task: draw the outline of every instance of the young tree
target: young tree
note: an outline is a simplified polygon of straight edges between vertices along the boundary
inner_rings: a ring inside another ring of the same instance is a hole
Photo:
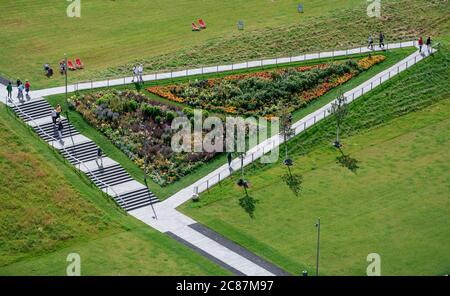
[[[340,142],[340,128],[348,112],[348,105],[346,101],[346,99],[343,93],[341,92],[339,96],[336,98],[335,102],[332,103],[331,112],[333,114],[336,121],[336,139],[334,143],[333,144],[336,148],[340,148],[342,145]]]
[[[288,139],[294,135],[295,135],[295,131],[292,127],[292,115],[290,112],[290,108],[282,107],[284,106],[279,106],[279,110],[280,110],[279,114],[281,126],[281,133],[284,139],[285,155],[284,163],[287,167],[288,173],[282,176],[283,180],[297,197],[300,193],[301,189],[303,180],[302,176],[298,174],[293,174],[291,170],[291,166],[293,166],[293,160],[289,158],[288,151]]]

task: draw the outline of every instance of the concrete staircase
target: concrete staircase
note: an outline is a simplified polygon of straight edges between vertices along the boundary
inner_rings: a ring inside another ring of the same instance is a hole
[[[72,124],[66,118],[62,117],[63,130],[61,138],[58,132],[58,126],[53,123],[51,117],[52,106],[43,98],[38,98],[28,101],[18,101],[8,102],[8,104],[15,113],[27,124],[32,127],[41,138],[59,151],[65,159],[81,171],[84,172],[97,187],[115,199],[118,205],[127,211],[135,210],[159,202],[159,200],[147,187],[136,181],[130,176],[120,164],[103,154],[102,160],[97,158],[97,152],[99,147],[91,140],[80,134]]]

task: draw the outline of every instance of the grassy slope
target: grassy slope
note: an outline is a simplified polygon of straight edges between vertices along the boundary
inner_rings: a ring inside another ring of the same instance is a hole
[[[339,91],[346,91],[355,87],[369,78],[389,67],[410,54],[416,49],[413,48],[404,48],[406,49],[394,50],[383,53],[387,58],[383,63],[377,65],[341,86],[334,89],[328,93],[311,103],[305,108],[301,109],[294,113],[294,120],[297,120],[333,100]],[[75,111],[69,111],[70,120],[81,133],[95,141],[105,152],[109,156],[122,164],[133,177],[143,183],[143,170],[140,168],[98,131],[92,127]],[[149,179],[149,185],[151,189],[158,197],[163,199],[170,196],[190,184],[194,182],[226,162],[225,155],[220,155],[210,162],[202,166],[197,170],[177,182],[165,187],[160,186]],[[65,95],[58,95],[47,98],[52,105],[60,104],[65,107]],[[152,98],[161,100],[166,103],[172,104],[174,103],[151,94],[144,92]],[[168,80],[159,82],[163,84],[186,81],[188,79],[178,79],[174,81]],[[317,61],[313,62],[302,62],[295,65],[308,65],[317,63]],[[201,78],[216,77],[218,75],[205,75]],[[319,62],[331,61],[329,59],[324,59]],[[154,85],[154,83],[147,83],[146,86]],[[230,73],[225,74],[220,74],[219,76],[229,75]],[[353,57],[360,57],[360,54]],[[125,87],[118,87],[122,89]]]
[[[434,38],[449,29],[445,21],[448,13],[448,2],[439,0],[383,0],[382,18],[368,18],[366,12],[367,2],[356,0],[345,1],[337,0],[304,0],[305,13],[299,15],[296,11],[297,1],[247,0],[211,1],[170,0],[101,1],[86,0],[82,2],[82,18],[70,19],[65,16],[66,2],[57,0],[47,0],[33,3],[23,0],[1,2],[0,39],[3,43],[0,49],[0,74],[12,78],[30,79],[34,87],[62,85],[64,80],[58,75],[49,80],[42,75],[42,65],[48,61],[55,67],[66,52],[70,57],[81,56],[87,66],[85,70],[71,73],[70,81],[129,75],[129,62],[140,61],[145,63],[147,71],[151,71],[246,60],[256,58],[290,55],[332,48],[343,48],[366,43],[368,32],[385,31],[388,41],[416,38],[417,34],[432,34]],[[209,28],[201,32],[190,32],[190,24],[198,17],[205,18]],[[245,31],[237,31],[236,24],[239,19],[244,19],[246,26]]]
[[[81,56],[87,65],[86,70],[75,73],[75,78],[84,79],[91,76],[97,70],[103,70],[109,67],[122,65],[136,59],[164,54],[191,45],[200,45],[208,41],[228,36],[237,31],[237,21],[241,19],[245,20],[247,30],[239,33],[245,36],[257,29],[279,26],[285,24],[305,23],[307,20],[337,8],[351,7],[357,0],[346,1],[334,0],[307,0],[303,2],[308,8],[307,16],[296,13],[296,1],[247,0],[209,1],[173,0],[98,1],[82,0],[81,18],[67,18],[66,13],[67,1],[47,0],[34,3],[23,0],[16,1],[1,1],[0,6],[1,16],[0,20],[2,45],[1,50],[0,72],[11,77],[20,75],[22,79],[32,79],[36,86],[62,84],[62,79],[56,76],[51,80],[46,80],[42,73],[42,64],[49,62],[56,67],[65,52],[71,57]],[[207,23],[208,29],[201,32],[191,32],[191,23],[202,17]]]
[[[187,203],[181,207],[182,211],[251,250],[294,273],[306,268],[312,271],[315,263],[315,219],[322,217],[321,264],[322,275],[364,275],[367,264],[364,259],[371,251],[382,255],[382,273],[386,275],[441,274],[449,272],[450,258],[447,253],[450,231],[448,226],[449,204],[448,194],[450,183],[447,164],[450,155],[447,150],[450,111],[448,69],[449,58],[448,49],[443,49],[439,54],[421,63],[382,87],[371,92],[351,105],[344,132],[345,151],[360,161],[361,168],[354,174],[336,164],[337,152],[329,146],[333,138],[333,122],[328,119],[290,142],[290,150],[295,162],[294,171],[304,175],[304,193],[297,199],[279,179],[285,170],[280,163],[268,166],[256,165],[248,170],[247,176],[251,183],[250,194],[261,201],[257,205],[255,220],[251,220],[238,205],[237,198],[241,197],[242,192],[235,184],[235,178],[226,181],[201,197],[202,201],[196,204]],[[434,104],[423,111],[404,115]]]
[[[99,191],[91,187],[85,177],[77,175],[61,158],[58,154],[54,153],[10,113],[0,104],[0,202],[2,210],[0,212],[0,275],[64,275],[67,264],[66,257],[70,252],[79,252],[82,259],[82,275],[105,275],[122,274],[145,275],[208,275],[227,274],[227,272],[180,244],[119,211],[113,202]]]

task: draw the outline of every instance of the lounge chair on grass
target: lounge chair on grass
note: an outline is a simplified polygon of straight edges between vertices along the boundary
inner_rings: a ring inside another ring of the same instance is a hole
[[[192,31],[200,31],[200,28],[194,23],[192,23]]]
[[[73,71],[76,70],[76,67],[74,67],[73,62],[70,60],[68,60],[67,63],[67,67],[68,69]]]
[[[206,25],[204,21],[201,19],[198,20],[201,30],[202,29],[206,29]]]
[[[76,66],[78,69],[83,69],[84,67],[83,63],[81,62],[80,58],[78,58],[75,60]]]

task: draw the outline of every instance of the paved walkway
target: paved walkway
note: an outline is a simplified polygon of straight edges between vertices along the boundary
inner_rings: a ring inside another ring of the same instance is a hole
[[[224,165],[191,185],[178,192],[164,201],[153,205],[158,217],[155,220],[152,207],[145,206],[129,211],[130,214],[158,230],[167,234],[238,275],[286,275],[286,273],[274,265],[255,255],[198,223],[175,209],[179,206],[190,199],[197,188],[199,194],[230,175],[228,165]],[[297,57],[285,58],[189,70],[177,72],[147,75],[143,78],[147,81],[219,72],[232,70],[308,60],[326,57],[343,56],[351,54],[369,52],[365,47],[317,54],[308,54]],[[351,102],[372,89],[403,71],[427,56],[416,52],[403,60],[343,95]],[[284,142],[280,135],[275,135],[247,152],[243,165],[248,165]],[[330,103],[293,124],[296,135],[328,116],[331,105]],[[63,150],[81,145],[89,151],[93,149],[88,138],[78,134],[63,138],[64,145],[58,140],[47,139],[50,145]],[[131,76],[126,78],[109,81],[103,81],[73,85],[69,85],[69,91],[119,85],[131,82]],[[64,93],[65,87],[56,87],[32,92],[29,105],[45,96]],[[138,190],[142,185],[136,181],[125,178],[127,181],[118,187],[111,186],[120,195],[132,191]],[[83,163],[82,169],[78,162],[80,169],[89,175],[98,168],[98,163],[94,159]],[[388,44],[389,49],[415,46],[413,41],[400,44]],[[104,158],[104,166],[116,170],[118,164],[110,158]],[[48,123],[44,118],[26,122],[32,126],[38,127]],[[232,163],[233,170],[238,170],[240,166],[240,159],[235,159]],[[0,97],[5,99],[6,93],[3,86],[0,90]],[[65,155],[69,160],[71,155]],[[16,98],[14,104],[18,104]],[[108,174],[104,174],[107,179]]]

